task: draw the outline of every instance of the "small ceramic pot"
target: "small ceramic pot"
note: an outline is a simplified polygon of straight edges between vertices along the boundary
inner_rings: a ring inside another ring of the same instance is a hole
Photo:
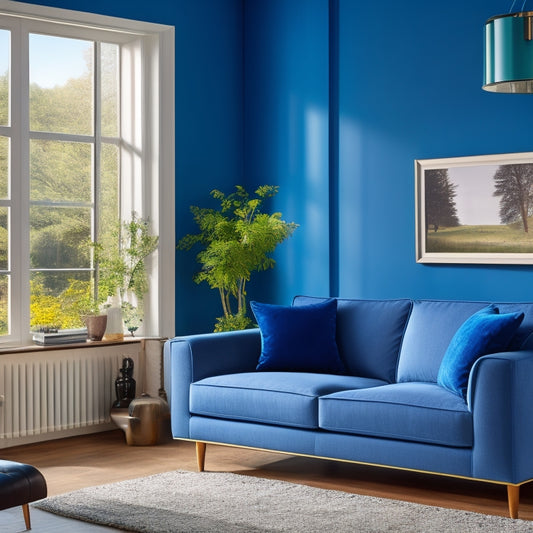
[[[86,325],[87,329],[87,336],[89,341],[101,341],[104,335],[106,329],[107,323],[107,315],[92,315],[84,317],[84,321]]]

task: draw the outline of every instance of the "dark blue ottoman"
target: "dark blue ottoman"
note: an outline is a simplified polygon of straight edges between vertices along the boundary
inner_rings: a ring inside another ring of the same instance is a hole
[[[29,503],[47,497],[47,489],[46,482],[43,475],[33,466],[16,462],[4,460],[0,460],[0,510],[22,505],[23,509],[24,518],[27,530],[31,528],[29,509]]]

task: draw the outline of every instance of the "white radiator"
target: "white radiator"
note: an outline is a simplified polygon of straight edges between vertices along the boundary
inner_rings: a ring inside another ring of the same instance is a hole
[[[31,442],[103,430],[114,427],[110,420],[110,409],[115,399],[114,381],[118,377],[123,357],[131,357],[135,364],[135,378],[140,392],[142,385],[139,378],[141,367],[141,343],[93,346],[81,348],[31,352],[0,355],[0,448]]]

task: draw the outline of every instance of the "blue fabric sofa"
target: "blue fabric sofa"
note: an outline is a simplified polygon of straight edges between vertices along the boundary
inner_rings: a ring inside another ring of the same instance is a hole
[[[165,384],[170,406],[173,438],[196,441],[199,470],[204,468],[206,443],[234,445],[453,476],[507,485],[510,517],[518,517],[519,487],[533,478],[533,303],[495,303],[501,313],[524,312],[524,318],[509,342],[501,351],[478,357],[469,372],[466,393],[464,397],[438,384],[439,369],[450,344],[465,321],[487,306],[485,302],[415,300],[360,300],[338,299],[336,303],[336,345],[345,368],[342,374],[289,371],[256,371],[264,340],[259,329],[176,337],[165,343]],[[306,306],[326,301],[320,298],[300,296],[294,299],[293,306]]]

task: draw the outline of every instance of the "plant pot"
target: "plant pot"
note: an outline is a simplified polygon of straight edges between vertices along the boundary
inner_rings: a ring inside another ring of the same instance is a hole
[[[87,336],[89,341],[101,341],[104,335],[106,329],[107,323],[107,315],[93,315],[84,317],[84,322],[87,328]]]

